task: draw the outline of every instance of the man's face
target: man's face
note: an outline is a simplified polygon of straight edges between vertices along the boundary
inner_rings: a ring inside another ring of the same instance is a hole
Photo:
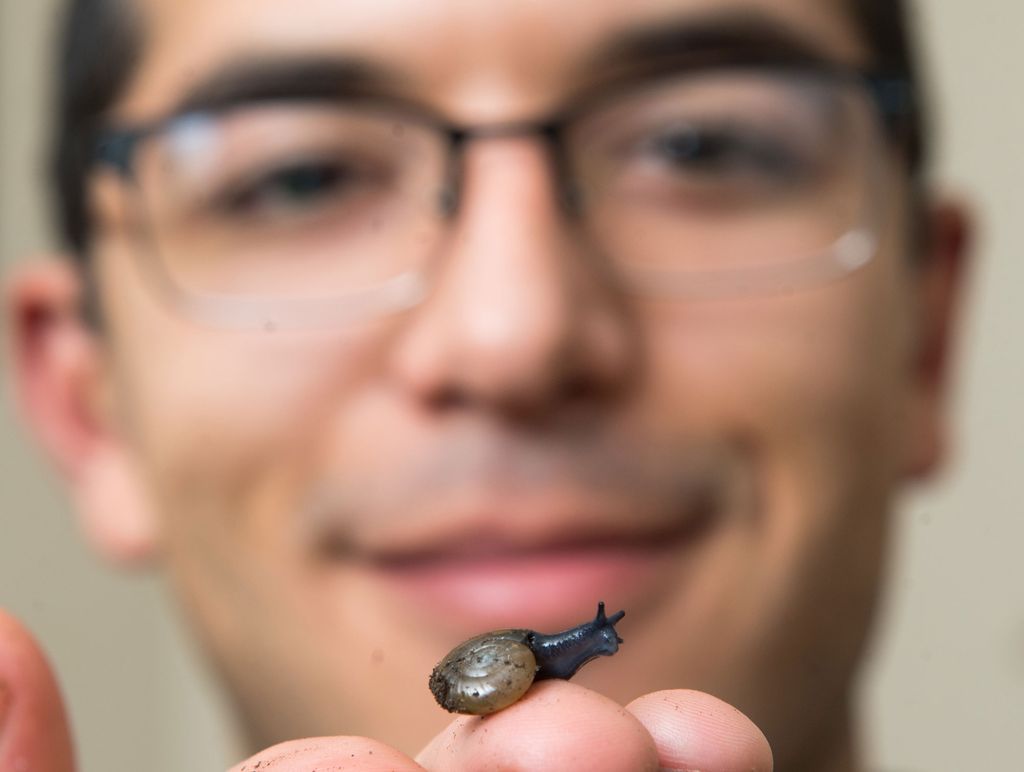
[[[736,704],[764,728],[782,760],[797,741],[845,718],[847,687],[867,629],[882,558],[886,513],[892,490],[918,463],[915,356],[916,275],[908,268],[902,179],[895,161],[886,160],[882,246],[871,264],[840,281],[795,291],[691,301],[640,296],[625,290],[578,235],[553,195],[549,161],[537,139],[514,137],[475,143],[466,150],[463,202],[425,300],[409,310],[327,331],[226,331],[198,325],[161,301],[138,269],[138,240],[116,215],[111,179],[97,181],[100,228],[96,256],[114,405],[160,523],[160,552],[185,607],[237,700],[256,742],[337,732],[373,736],[412,751],[446,722],[425,686],[430,667],[457,641],[491,627],[523,626],[548,632],[589,618],[598,599],[627,610],[620,655],[580,673],[579,680],[623,702],[654,689],[685,687],[707,690]],[[114,112],[120,120],[144,123],[170,111],[185,93],[239,57],[357,56],[397,74],[404,94],[463,124],[511,121],[549,113],[586,84],[594,57],[636,31],[735,11],[753,11],[850,65],[869,59],[840,3],[803,0],[374,1],[146,0],[138,3],[145,43],[138,69]]]

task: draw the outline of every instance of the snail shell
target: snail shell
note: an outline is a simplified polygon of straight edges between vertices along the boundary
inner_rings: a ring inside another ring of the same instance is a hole
[[[456,647],[435,667],[430,676],[429,686],[438,703],[449,712],[477,715],[486,715],[508,707],[523,696],[535,680],[550,678],[570,679],[585,663],[598,656],[609,656],[615,653],[621,640],[613,627],[624,615],[624,610],[608,618],[601,602],[594,620],[562,632],[548,635],[525,629],[497,630],[474,637]]]
[[[533,683],[537,669],[536,658],[528,643],[529,630],[499,630],[474,637],[453,649],[432,672],[429,687],[440,705],[450,712],[485,715],[509,706],[520,698]]]

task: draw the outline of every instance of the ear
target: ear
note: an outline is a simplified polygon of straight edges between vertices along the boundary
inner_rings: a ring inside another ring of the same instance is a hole
[[[920,263],[914,270],[917,321],[911,361],[911,443],[908,451],[906,473],[908,477],[925,477],[935,472],[946,458],[948,441],[948,394],[952,378],[952,363],[965,289],[972,236],[972,224],[966,208],[959,203],[945,202],[934,206],[929,214],[925,236],[926,254],[917,256]]]
[[[9,280],[6,302],[14,392],[20,413],[69,486],[84,533],[101,554],[118,565],[137,564],[151,558],[156,549],[156,519],[135,469],[132,453],[120,434],[110,405],[109,374],[105,369],[99,338],[83,323],[80,311],[82,288],[79,276],[67,260],[26,264]]]

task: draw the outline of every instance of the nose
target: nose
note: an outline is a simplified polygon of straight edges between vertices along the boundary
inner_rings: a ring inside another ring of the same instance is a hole
[[[522,138],[498,138],[466,147],[461,205],[444,253],[439,257],[430,296],[413,314],[394,345],[394,368],[399,380],[421,404],[436,408],[471,407],[537,417],[548,416],[568,408],[609,403],[624,396],[636,371],[637,346],[624,293],[618,290],[613,273],[582,237],[559,199],[546,149],[540,143]]]

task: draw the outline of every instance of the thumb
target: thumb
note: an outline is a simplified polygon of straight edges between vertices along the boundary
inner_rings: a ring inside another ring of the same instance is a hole
[[[4,611],[0,610],[0,770],[15,772],[74,772],[74,760],[72,743],[64,706],[55,677],[41,649],[24,627]]]

